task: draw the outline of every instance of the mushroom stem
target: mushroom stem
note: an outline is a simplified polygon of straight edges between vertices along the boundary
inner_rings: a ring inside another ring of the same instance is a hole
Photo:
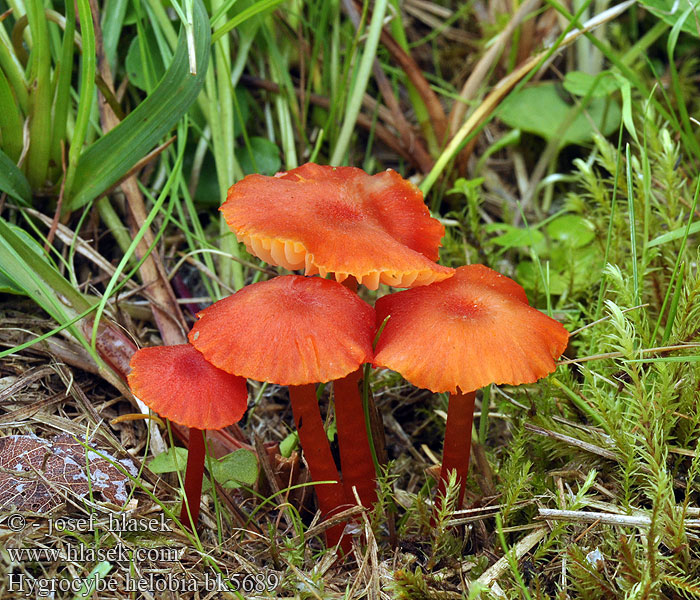
[[[450,471],[456,471],[459,488],[455,506],[456,510],[460,508],[464,497],[465,485],[469,467],[474,407],[476,390],[465,394],[451,394],[449,401],[441,471],[436,498],[436,512],[442,506]]]
[[[189,433],[188,454],[184,487],[186,499],[182,506],[180,518],[181,522],[188,528],[193,531],[197,525],[200,508],[203,475],[205,458],[205,452],[204,433],[201,429],[190,428]]]
[[[315,488],[320,510],[324,518],[331,516],[347,503],[344,489],[334,460],[330,448],[319,410],[315,384],[288,386],[294,418],[300,441],[312,479],[316,483]],[[341,523],[326,530],[326,542],[329,547],[337,544],[343,533],[346,524]],[[350,536],[345,536],[341,547],[345,553],[349,550],[351,542]],[[330,481],[334,483],[317,483]]]
[[[375,479],[376,472],[366,426],[363,402],[360,386],[363,372],[359,369],[347,376],[333,382],[335,403],[336,422],[342,474],[345,493],[350,502],[356,502],[352,487],[356,488],[362,505],[370,509],[377,500]]]
[[[363,401],[360,386],[362,379],[362,367],[356,371],[333,382],[336,419],[341,468],[346,497],[353,505],[356,501],[352,488],[356,488],[362,505],[370,509],[377,500],[376,487],[376,471],[366,424]],[[341,284],[356,295],[358,288],[358,280],[350,274]],[[377,412],[371,393],[368,399],[370,412]]]

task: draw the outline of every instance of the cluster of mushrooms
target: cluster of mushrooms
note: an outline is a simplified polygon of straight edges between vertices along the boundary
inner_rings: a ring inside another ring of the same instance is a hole
[[[442,498],[451,471],[456,471],[458,486],[457,506],[461,505],[469,461],[475,393],[485,385],[532,383],[552,372],[568,341],[568,333],[561,324],[529,306],[522,286],[478,263],[453,269],[436,263],[444,228],[427,210],[420,190],[391,170],[372,176],[357,168],[322,166],[310,163],[272,177],[250,175],[231,187],[221,210],[227,223],[250,253],[267,262],[305,275],[285,275],[250,285],[201,311],[185,345],[143,348],[133,356],[129,384],[134,393],[159,415],[191,428],[182,519],[193,526],[197,524],[204,460],[203,430],[225,428],[241,419],[247,407],[246,379],[288,386],[295,424],[312,480],[322,515],[327,518],[360,501],[368,509],[376,501],[375,470],[360,389],[364,363],[398,372],[411,384],[437,393],[450,392],[441,474],[436,498]],[[331,452],[318,405],[316,383],[332,382],[340,459],[340,473]],[[407,290],[381,296],[372,307],[357,295],[358,283],[376,291],[380,283]],[[350,547],[342,523],[326,531],[326,544]]]

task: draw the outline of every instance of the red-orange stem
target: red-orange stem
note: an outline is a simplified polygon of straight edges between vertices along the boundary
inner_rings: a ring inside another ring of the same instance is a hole
[[[376,473],[366,426],[362,396],[359,387],[362,375],[362,368],[341,379],[334,381],[334,390],[336,421],[341,467],[346,496],[353,505],[356,501],[352,488],[356,488],[362,505],[369,508],[377,501],[375,477]],[[349,276],[341,284],[351,291],[357,294],[358,282],[354,276]]]
[[[362,369],[358,370],[343,378],[333,382],[334,390],[336,421],[342,473],[346,496],[354,504],[356,500],[352,488],[356,488],[362,505],[370,509],[377,499],[375,478],[376,474],[366,427],[362,396],[359,386],[362,376]]]
[[[288,387],[296,427],[313,482],[331,481],[335,482],[314,485],[322,516],[327,517],[339,512],[347,503],[345,493],[330,448],[319,410],[315,384]],[[341,537],[346,524],[342,523],[332,527],[326,531],[326,542],[328,547],[336,545]],[[340,548],[347,554],[351,545],[350,536],[344,536]]]
[[[200,510],[202,483],[203,477],[205,454],[204,431],[190,427],[189,433],[188,454],[184,487],[185,487],[186,502],[183,502],[180,519],[183,524],[193,531],[196,527]],[[189,504],[189,515],[187,508]]]
[[[451,394],[449,401],[441,472],[437,492],[435,505],[437,510],[442,504],[450,471],[456,471],[459,488],[456,505],[457,509],[461,508],[469,466],[474,406],[476,391],[463,394]]]

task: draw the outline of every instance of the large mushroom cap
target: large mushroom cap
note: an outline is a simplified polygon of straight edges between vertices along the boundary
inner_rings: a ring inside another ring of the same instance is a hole
[[[322,166],[309,163],[295,169],[270,177],[254,174],[246,177],[231,187],[221,210],[229,226],[250,252],[269,263],[292,270],[305,269],[306,275],[333,273],[339,282],[351,275],[370,289],[377,289],[379,282],[398,287],[412,287],[446,279],[451,276],[453,270],[435,263],[445,227],[431,217],[419,189],[392,170],[370,176],[359,168]]]
[[[373,308],[337,282],[314,277],[287,275],[250,285],[198,313],[199,320],[190,332],[189,340],[211,363],[224,370],[247,378],[284,385],[299,385],[316,382],[325,382],[343,377],[372,359],[372,343],[375,332],[375,314]]]
[[[135,352],[130,363],[131,371],[127,379],[132,392],[156,413],[179,424],[196,429],[220,429],[235,423],[241,419],[247,407],[248,392],[245,379],[225,372],[212,365],[190,344],[148,347]]]
[[[384,296],[375,303],[378,323],[390,316],[377,344],[374,364],[397,371],[412,384],[436,392],[471,392],[491,383],[514,385],[533,382],[556,370],[556,360],[565,350],[569,334],[561,324],[528,305],[524,289],[512,280],[482,265],[471,265],[458,268],[453,277],[445,281]]]

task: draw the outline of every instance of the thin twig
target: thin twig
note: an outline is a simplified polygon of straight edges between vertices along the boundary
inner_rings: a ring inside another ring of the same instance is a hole
[[[589,511],[580,511],[539,508],[539,519],[554,520],[577,523],[598,523],[606,525],[649,528],[652,523],[651,517],[645,516],[636,516],[622,515],[611,513],[604,513]],[[700,527],[700,519],[686,519],[684,522],[686,526],[695,528]]]

